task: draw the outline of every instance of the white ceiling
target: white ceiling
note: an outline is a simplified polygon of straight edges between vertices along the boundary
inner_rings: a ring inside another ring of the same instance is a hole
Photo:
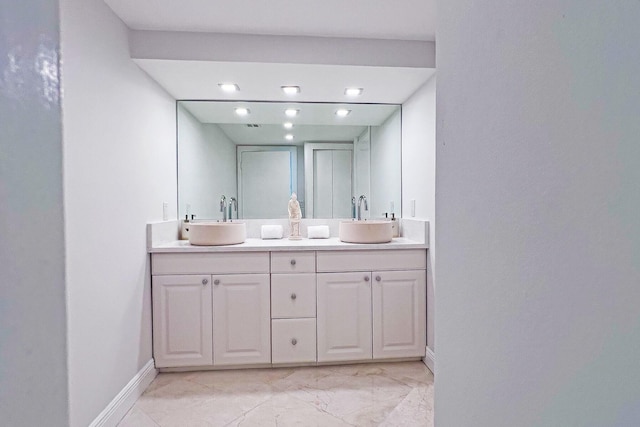
[[[130,28],[147,30],[194,31],[225,33],[366,38],[435,41],[436,13],[436,0],[277,0],[261,1],[249,0],[104,0]]]
[[[198,101],[190,102],[186,101],[179,104],[184,107],[202,123],[231,124],[281,124],[288,121],[296,125],[361,126],[380,126],[392,113],[397,112],[399,105],[346,104],[315,104],[288,102],[284,103],[262,102],[208,102]],[[236,107],[246,107],[250,109],[250,114],[246,116],[238,116],[235,112]],[[291,118],[285,116],[284,111],[289,108],[300,109],[298,116]],[[345,108],[351,110],[350,114],[345,117],[337,117],[335,111],[339,108]]]
[[[294,64],[168,60],[150,59],[134,59],[134,61],[173,96],[177,99],[200,100],[231,100],[238,99],[264,101],[352,102],[367,103],[386,103],[401,104],[435,73],[435,69],[426,68],[347,66],[339,65]],[[218,83],[229,82],[238,84],[241,90],[236,93],[228,94],[220,90]],[[303,91],[293,97],[285,95],[281,89],[281,85],[299,85]],[[343,94],[346,87],[357,87],[364,88],[363,94],[356,98],[349,98]]]
[[[218,124],[229,138],[236,144],[247,145],[301,145],[305,142],[351,141],[364,132],[367,126],[379,126],[401,107],[397,105],[343,104],[278,103],[270,102],[224,102],[184,101],[179,104],[184,107],[200,122]],[[288,108],[300,109],[299,115],[294,118],[286,117],[283,111]],[[234,113],[237,107],[249,107],[250,115],[241,117]],[[350,114],[345,117],[339,117],[334,113],[339,107],[351,110]],[[293,122],[294,129],[288,130],[283,127],[283,122]],[[293,141],[284,140],[284,136],[289,133],[295,136]],[[259,124],[258,128],[250,127],[246,124]]]

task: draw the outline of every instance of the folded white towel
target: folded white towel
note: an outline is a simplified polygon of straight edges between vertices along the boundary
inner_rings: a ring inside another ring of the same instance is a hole
[[[330,233],[329,226],[325,225],[321,225],[317,226],[308,226],[307,229],[308,238],[311,239],[328,238],[330,237]]]
[[[283,227],[280,225],[261,225],[261,239],[283,239]]]

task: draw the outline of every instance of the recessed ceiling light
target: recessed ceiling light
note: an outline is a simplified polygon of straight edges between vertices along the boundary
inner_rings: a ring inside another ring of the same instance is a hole
[[[301,90],[299,86],[281,86],[281,88],[285,94],[290,95],[294,95],[301,92]]]
[[[293,128],[293,123],[289,122],[287,122],[283,124],[284,128],[289,129]]]
[[[351,110],[345,109],[338,109],[335,113],[336,115],[340,117],[344,117],[350,114]]]
[[[294,136],[291,134],[287,134],[286,136],[285,134],[285,139],[290,141],[294,139]]]
[[[231,93],[232,92],[236,92],[240,90],[239,86],[237,84],[229,83],[219,83],[218,85],[221,89],[222,91]]]
[[[235,108],[235,113],[240,116],[245,116],[249,114],[250,112],[251,111],[247,108],[241,107],[237,108]]]
[[[348,96],[353,96],[353,97],[361,95],[363,92],[363,88],[346,88],[344,93]]]
[[[291,108],[287,109],[285,111],[286,116],[290,117],[294,117],[298,115],[299,111],[299,110]]]

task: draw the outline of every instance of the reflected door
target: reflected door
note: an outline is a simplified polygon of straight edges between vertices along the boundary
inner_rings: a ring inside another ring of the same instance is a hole
[[[240,157],[239,162],[241,184],[239,206],[242,218],[250,219],[265,218],[288,218],[288,204],[291,194],[291,151],[245,151],[239,153]]]
[[[314,162],[313,166],[314,172],[313,186],[314,208],[313,214],[314,218],[349,218],[351,214],[352,180],[352,150],[314,150]]]

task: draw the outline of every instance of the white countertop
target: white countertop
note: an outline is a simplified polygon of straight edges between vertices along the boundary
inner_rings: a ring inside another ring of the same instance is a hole
[[[286,238],[277,240],[264,240],[256,238],[247,238],[244,243],[235,245],[215,246],[195,246],[190,244],[188,240],[179,240],[157,245],[150,248],[149,253],[197,253],[220,252],[243,252],[266,251],[317,250],[373,250],[396,249],[426,249],[428,245],[402,237],[394,238],[390,243],[372,244],[360,244],[346,243],[341,241],[336,237],[332,237],[327,239],[310,239],[304,238],[300,240],[290,240]]]

